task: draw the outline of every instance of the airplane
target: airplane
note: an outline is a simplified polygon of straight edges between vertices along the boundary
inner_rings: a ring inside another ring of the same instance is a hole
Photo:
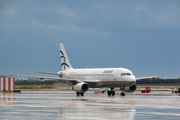
[[[119,94],[122,96],[125,96],[124,90],[126,92],[133,92],[135,91],[137,87],[136,84],[136,80],[151,78],[156,78],[156,76],[145,77],[137,78],[134,75],[129,69],[123,68],[96,68],[78,69],[74,69],[71,65],[66,52],[63,44],[59,44],[60,50],[61,68],[62,70],[57,72],[57,73],[37,72],[38,73],[45,74],[56,75],[60,77],[58,78],[51,77],[31,76],[23,75],[19,75],[19,77],[26,77],[35,78],[40,80],[47,79],[52,80],[65,81],[69,82],[72,86],[72,90],[76,91],[76,95],[79,96],[79,95],[84,96],[84,92],[86,92],[90,89],[88,88],[108,88],[107,93],[108,96],[114,96],[115,94],[114,88],[117,87],[118,87],[123,91]]]

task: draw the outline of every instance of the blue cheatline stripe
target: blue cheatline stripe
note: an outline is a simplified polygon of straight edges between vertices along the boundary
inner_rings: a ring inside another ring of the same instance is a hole
[[[60,53],[64,56],[64,54],[60,49]]]

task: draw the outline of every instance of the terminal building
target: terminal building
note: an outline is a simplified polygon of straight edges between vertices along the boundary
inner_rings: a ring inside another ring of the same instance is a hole
[[[11,75],[0,75],[0,91],[6,91],[4,90],[10,91],[14,91],[15,89],[15,76]]]

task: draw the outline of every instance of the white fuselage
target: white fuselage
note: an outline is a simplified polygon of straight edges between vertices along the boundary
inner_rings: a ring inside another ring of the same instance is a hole
[[[47,77],[31,76],[20,76],[23,77],[30,77],[42,80],[45,79],[49,79],[61,81],[66,81],[72,84],[72,90],[76,91],[77,96],[79,96],[81,94],[82,97],[84,94],[84,92],[87,92],[89,88],[100,88],[105,87],[110,88],[110,92],[108,89],[108,96],[114,96],[116,91],[112,90],[116,87],[120,87],[120,90],[122,90],[121,95],[122,96],[124,96],[126,94],[122,91],[125,90],[131,92],[135,91],[137,87],[136,88],[135,82],[136,84],[136,80],[151,78],[157,77],[155,76],[147,77],[135,78],[135,77],[131,71],[125,68],[94,68],[88,69],[90,68],[84,69],[73,69],[73,67],[71,65],[66,52],[63,44],[59,44],[60,49],[61,69],[62,71],[57,72],[59,73],[50,73],[40,72],[38,73],[54,75],[58,75],[60,78]]]
[[[135,84],[136,80],[135,76],[133,74],[130,70],[123,68],[95,68],[91,69],[87,68],[89,69],[70,69],[63,71],[59,71],[58,74],[62,74],[64,75],[60,78],[76,79],[86,81],[96,81],[97,84],[90,85],[91,88],[102,87],[122,87],[129,86]]]

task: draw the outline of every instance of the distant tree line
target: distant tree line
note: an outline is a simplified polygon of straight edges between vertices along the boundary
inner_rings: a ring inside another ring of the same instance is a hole
[[[180,78],[176,79],[165,79],[157,78],[155,79],[146,79],[138,80],[137,79],[136,84],[156,84],[169,85],[180,85]]]
[[[155,79],[146,79],[138,80],[137,79],[136,84],[158,84],[162,85],[160,84],[165,85],[180,85],[180,78],[176,79],[165,79],[157,78]],[[35,85],[33,84],[40,85],[54,85],[52,84],[56,83],[60,81],[52,80],[46,80],[42,81],[30,78],[27,79],[29,80],[25,80],[21,79],[22,80],[17,79],[15,82],[16,85]],[[66,83],[65,80],[64,82],[60,82],[62,83]]]

